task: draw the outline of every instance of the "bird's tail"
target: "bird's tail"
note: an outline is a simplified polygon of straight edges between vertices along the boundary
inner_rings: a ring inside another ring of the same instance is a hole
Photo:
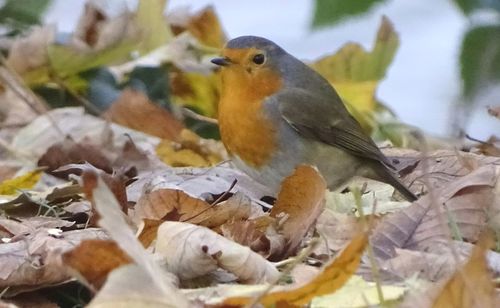
[[[407,188],[405,184],[403,184],[397,176],[390,170],[384,166],[382,167],[374,168],[375,172],[379,178],[376,179],[382,181],[393,186],[399,193],[403,195],[403,197],[409,201],[413,202],[413,201],[417,200],[417,196]]]

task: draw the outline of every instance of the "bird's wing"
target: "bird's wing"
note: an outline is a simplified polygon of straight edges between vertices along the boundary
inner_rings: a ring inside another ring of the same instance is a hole
[[[301,135],[306,138],[314,139],[346,151],[356,156],[379,161],[390,167],[392,167],[387,159],[371,139],[370,137],[365,134],[359,124],[350,114],[346,109],[338,96],[325,97],[312,95],[301,89],[295,89],[281,91],[273,97],[278,106],[280,112],[285,121],[290,125]]]

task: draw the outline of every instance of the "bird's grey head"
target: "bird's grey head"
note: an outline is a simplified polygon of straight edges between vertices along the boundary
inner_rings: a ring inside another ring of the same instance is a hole
[[[231,64],[244,64],[246,63],[265,66],[275,66],[281,55],[286,54],[286,53],[280,46],[269,40],[261,37],[253,36],[242,36],[231,40],[225,45],[222,58],[213,59],[212,62],[220,66],[227,66]]]

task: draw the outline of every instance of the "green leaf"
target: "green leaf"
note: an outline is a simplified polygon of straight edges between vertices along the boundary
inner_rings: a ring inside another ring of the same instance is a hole
[[[22,29],[34,24],[41,24],[41,17],[52,1],[50,0],[7,0],[4,5],[0,9],[0,24],[3,24],[13,28],[17,28]]]
[[[461,75],[463,82],[463,92],[464,96],[470,99],[480,91],[491,84],[500,82],[500,25],[494,26],[483,26],[474,28],[468,31],[464,38],[460,57],[461,71]]]
[[[464,13],[468,15],[474,11],[480,9],[492,9],[498,11],[500,11],[500,1],[498,0],[454,0],[454,2]]]
[[[315,0],[315,8],[312,26],[314,28],[322,27],[335,24],[346,18],[368,12],[371,7],[377,3],[385,2],[385,0]]]

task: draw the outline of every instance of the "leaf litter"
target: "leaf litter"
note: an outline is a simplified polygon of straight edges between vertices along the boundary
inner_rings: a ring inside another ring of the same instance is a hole
[[[283,183],[277,195],[233,167],[220,141],[201,137],[193,131],[216,136],[203,121],[216,116],[218,72],[207,62],[228,39],[214,9],[171,11],[165,19],[161,13],[166,1],[141,1],[136,11],[127,11],[113,17],[94,3],[88,4],[68,44],[54,44],[55,28],[40,27],[13,43],[7,61],[11,68],[0,73],[20,77],[30,86],[51,82],[80,98],[91,85],[80,73],[104,66],[118,81],[127,80],[135,68],[144,65],[168,68],[170,93],[165,106],[157,103],[156,90],[130,86],[116,90],[113,102],[97,117],[81,107],[52,108],[44,113],[41,99],[35,109],[11,87],[0,93],[0,101],[10,101],[5,124],[17,119],[21,125],[0,131],[2,164],[0,188],[0,284],[3,297],[13,302],[23,299],[48,300],[34,290],[78,282],[91,292],[90,307],[139,306],[183,307],[260,305],[267,306],[356,307],[394,303],[404,306],[441,307],[453,303],[454,307],[498,306],[496,283],[500,274],[499,233],[500,227],[500,163],[496,136],[465,151],[451,149],[448,143],[438,144],[438,150],[422,151],[395,147],[383,150],[394,163],[404,183],[421,197],[413,203],[400,200],[389,185],[356,177],[341,190],[328,192],[323,179],[314,166],[300,165]],[[388,113],[373,95],[399,45],[398,36],[388,18],[383,19],[372,51],[366,52],[358,44],[349,44],[312,64],[337,88],[365,129],[400,146],[405,133],[380,135],[386,123],[373,121]],[[192,113],[183,113],[181,108],[189,108]],[[150,36],[152,29],[162,29]]]

